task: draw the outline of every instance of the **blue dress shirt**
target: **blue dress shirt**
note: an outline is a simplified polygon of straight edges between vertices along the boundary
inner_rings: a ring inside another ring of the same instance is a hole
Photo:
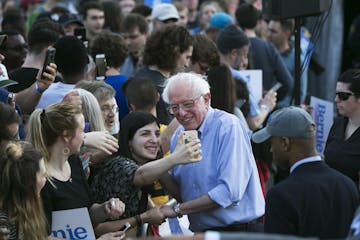
[[[209,109],[203,122],[198,130],[201,143],[202,160],[198,162],[186,165],[182,165],[175,167],[172,171],[172,175],[179,185],[182,200],[185,202],[198,198],[206,194],[215,202],[221,206],[215,210],[197,213],[188,215],[190,223],[190,229],[195,232],[202,231],[214,227],[224,227],[232,224],[249,222],[263,215],[265,210],[265,203],[260,184],[259,176],[250,143],[249,136],[237,117],[226,112],[209,107]],[[181,125],[173,135],[171,142],[171,151],[175,150],[178,134],[185,129]]]

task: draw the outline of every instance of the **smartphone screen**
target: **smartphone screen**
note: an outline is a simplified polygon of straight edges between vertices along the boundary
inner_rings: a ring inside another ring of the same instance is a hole
[[[46,72],[46,65],[47,67],[50,63],[54,63],[55,61],[55,57],[56,49],[52,47],[51,47],[47,50],[46,54],[45,59],[43,66],[42,73]],[[42,75],[41,76],[42,78]]]
[[[106,68],[107,66],[106,61],[105,54],[97,54],[96,57],[95,61],[96,65],[96,80],[104,80],[106,75]]]
[[[126,222],[122,228],[118,230],[120,231],[124,231],[125,232],[129,229],[131,228],[131,224],[128,222]]]

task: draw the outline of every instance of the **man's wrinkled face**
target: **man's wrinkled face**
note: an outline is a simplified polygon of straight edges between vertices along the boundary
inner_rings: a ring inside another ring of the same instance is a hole
[[[190,86],[186,86],[182,84],[176,84],[169,92],[169,108],[171,109],[172,113],[183,127],[187,130],[194,130],[198,129],[205,118],[210,102],[210,93],[202,94],[195,94]]]

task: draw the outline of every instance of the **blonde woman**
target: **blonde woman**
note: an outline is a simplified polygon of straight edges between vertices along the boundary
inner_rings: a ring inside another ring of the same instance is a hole
[[[30,142],[41,152],[44,157],[48,178],[44,187],[41,192],[45,215],[51,230],[52,216],[52,211],[88,207],[91,220],[94,226],[108,219],[114,219],[119,217],[124,212],[125,208],[124,204],[117,198],[113,198],[101,204],[92,204],[90,192],[78,153],[84,141],[84,131],[85,123],[81,108],[77,106],[66,103],[52,104],[45,109],[38,109],[34,111],[30,117],[28,125],[28,137]]]

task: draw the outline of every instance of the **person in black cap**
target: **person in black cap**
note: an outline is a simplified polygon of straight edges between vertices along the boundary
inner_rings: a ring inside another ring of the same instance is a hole
[[[279,53],[272,44],[257,37],[255,33],[255,28],[259,19],[260,15],[259,11],[252,4],[244,3],[236,10],[236,17],[237,23],[246,34],[249,39],[251,45],[250,50],[250,58],[254,69],[261,69],[263,72],[263,88],[268,91],[270,89],[278,82],[282,83],[282,87],[278,91],[278,101],[279,99],[278,107],[290,106],[290,100],[285,96],[292,94],[294,86],[294,80],[284,63]]]
[[[346,237],[354,214],[359,202],[358,190],[351,179],[329,167],[321,158],[315,149],[316,135],[315,124],[311,116],[303,109],[296,107],[288,107],[276,111],[270,116],[266,127],[252,135],[252,140],[257,143],[270,139],[273,159],[276,164],[285,169],[290,169],[290,176],[269,190],[266,197],[264,231],[268,233],[277,233],[302,236],[303,237],[316,237],[328,239],[338,239]]]
[[[250,43],[248,38],[244,32],[238,27],[234,25],[230,25],[219,32],[217,38],[216,43],[219,50],[222,62],[230,66],[231,72],[233,77],[237,80],[241,80],[246,82],[250,94],[249,98],[250,110],[246,117],[247,122],[251,130],[255,130],[261,127],[263,123],[268,115],[274,108],[276,104],[276,92],[271,90],[267,92],[261,100],[259,104],[255,101],[254,96],[253,90],[249,86],[248,79],[244,77],[244,74],[238,70],[243,70],[247,69],[248,61],[248,56]]]
[[[76,28],[80,28],[85,26],[84,25],[77,15],[68,13],[65,13],[60,16],[58,20],[58,23],[62,25],[64,29],[66,35],[74,35],[75,32],[74,32]]]

